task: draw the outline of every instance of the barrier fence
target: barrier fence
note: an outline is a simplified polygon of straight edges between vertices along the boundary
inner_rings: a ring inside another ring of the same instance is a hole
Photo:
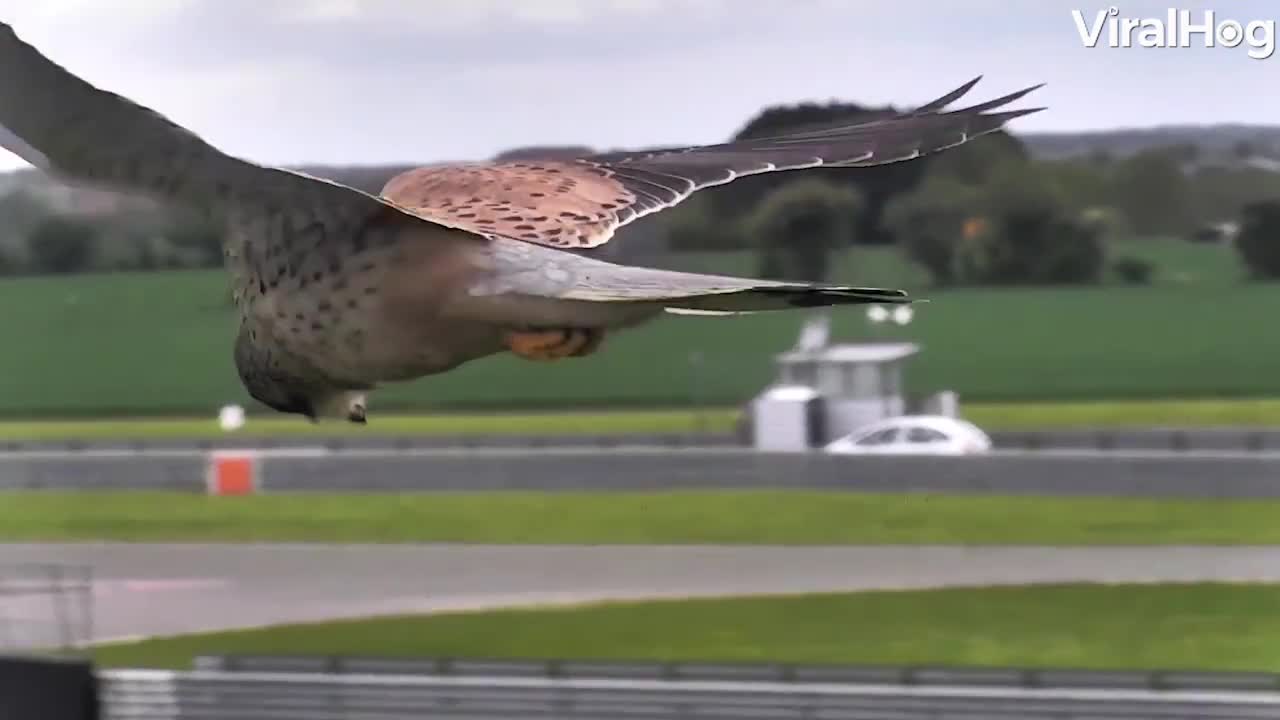
[[[1201,720],[1280,718],[1280,692],[923,686],[832,683],[793,683],[689,680],[681,681],[608,678],[570,678],[370,674],[113,670],[101,672],[99,688],[104,719],[197,718],[204,720],[242,720],[270,717],[274,720],[422,720],[426,718],[543,718],[668,720],[696,718],[807,720],[938,720],[942,718],[1062,719],[1081,720],[1164,718],[1194,718]]]
[[[1058,668],[826,665],[757,662],[735,663],[659,662],[655,661],[476,658],[403,658],[346,656],[232,655],[204,655],[194,658],[192,669],[220,673],[312,673],[365,675],[411,675],[415,676],[556,678],[787,683],[834,683],[880,685],[971,687],[1212,691],[1256,691],[1280,693],[1280,673],[1177,670],[1101,670]]]
[[[1001,452],[977,456],[841,456],[818,453],[763,453],[740,448],[668,449],[616,449],[352,450],[337,452],[319,449],[116,452],[0,454],[0,490],[162,490],[218,494],[302,492],[404,492],[525,490],[530,491],[599,491],[701,489],[818,489],[839,491],[1102,496],[1259,498],[1280,496],[1280,454],[1261,453],[1055,452]]]

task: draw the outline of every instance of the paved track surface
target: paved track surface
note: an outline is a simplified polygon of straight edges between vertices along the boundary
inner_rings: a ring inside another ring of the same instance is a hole
[[[34,562],[89,565],[95,570],[93,636],[96,641],[400,612],[419,612],[632,598],[912,588],[1042,582],[1280,581],[1280,548],[1176,547],[1137,548],[885,547],[551,546],[478,546],[162,545],[106,544],[0,544],[0,566]],[[0,618],[47,611],[48,597],[0,597]]]

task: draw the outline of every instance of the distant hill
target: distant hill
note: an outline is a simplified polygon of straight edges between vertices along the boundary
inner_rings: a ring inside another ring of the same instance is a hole
[[[1188,145],[1196,148],[1202,159],[1244,163],[1250,157],[1280,160],[1280,126],[1231,124],[1190,125],[1124,129],[1084,132],[1024,133],[1018,135],[1036,158],[1055,159],[1104,153],[1117,157],[1124,157],[1145,150],[1161,147]]]
[[[1196,164],[1250,165],[1270,169],[1280,169],[1280,126],[1229,124],[1164,126],[1081,132],[1042,132],[1017,134],[1035,158],[1060,159],[1101,154],[1119,158],[1152,148],[1175,146],[1195,147]],[[31,169],[0,172],[0,196],[18,188],[31,191],[62,211],[85,215],[104,214],[146,203],[136,198],[127,198],[103,192],[68,188]],[[413,166],[403,164],[376,166],[305,165],[294,168],[300,171],[353,186],[367,192],[377,193],[388,179]],[[592,148],[575,146],[546,146],[512,149],[498,154],[495,159],[513,160],[535,157],[555,157],[590,152]]]

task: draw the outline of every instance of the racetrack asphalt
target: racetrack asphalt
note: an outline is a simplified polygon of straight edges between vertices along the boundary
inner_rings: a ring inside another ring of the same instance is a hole
[[[395,613],[417,613],[650,598],[872,590],[1062,582],[1164,582],[1197,581],[1280,582],[1280,547],[962,547],[934,546],[816,547],[723,546],[590,546],[143,544],[0,544],[0,589],[4,588],[6,568],[42,563],[92,568],[92,627],[82,631],[96,642]],[[48,641],[57,607],[49,593],[32,586],[17,594],[17,574],[9,572],[9,591],[0,592],[0,646],[22,643],[12,632],[26,618],[30,628],[45,628],[28,637],[33,645]]]

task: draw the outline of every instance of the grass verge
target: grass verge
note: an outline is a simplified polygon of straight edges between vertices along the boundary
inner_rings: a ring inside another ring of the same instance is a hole
[[[592,434],[723,432],[732,430],[738,415],[734,409],[711,408],[703,411],[684,410],[577,411],[534,413],[494,413],[419,415],[375,415],[368,426],[353,430],[350,426],[333,422],[313,424],[303,419],[282,416],[250,417],[237,436],[339,437],[357,439],[362,435]],[[133,418],[89,420],[0,421],[0,439],[19,440],[191,438],[196,439],[227,436],[213,416],[206,418]]]
[[[1063,544],[1075,545],[1246,544],[1280,544],[1280,501],[1064,498],[777,491],[532,493],[324,494],[212,497],[174,493],[0,493],[0,541],[207,541],[558,543],[649,544],[692,543],[802,544]]]
[[[1202,670],[1280,670],[1280,586],[1212,584],[1167,585],[1063,585],[620,603],[581,607],[394,617],[167,638],[99,648],[95,658],[105,666],[188,667],[193,655],[218,653],[684,660],[880,664],[926,664],[1103,668],[1192,668]]]
[[[696,410],[680,409],[595,411],[585,410],[512,413],[457,413],[422,415],[392,414],[376,415],[369,426],[357,429],[334,423],[314,425],[301,419],[276,416],[254,416],[237,435],[243,437],[290,437],[358,439],[362,435],[415,435],[594,434],[732,432],[740,411],[726,406]],[[1142,400],[1098,402],[1006,403],[962,403],[964,416],[987,430],[1035,430],[1085,428],[1200,427],[1267,427],[1280,425],[1280,399],[1260,398],[1254,399]],[[177,417],[173,418],[126,418],[87,420],[0,421],[0,439],[36,441],[179,438],[204,439],[226,436],[214,418]]]
[[[1042,403],[962,403],[962,411],[966,418],[989,430],[1028,430],[1084,428],[1209,427],[1268,427],[1280,425],[1280,398],[1239,398],[1235,399],[1154,400]]]

